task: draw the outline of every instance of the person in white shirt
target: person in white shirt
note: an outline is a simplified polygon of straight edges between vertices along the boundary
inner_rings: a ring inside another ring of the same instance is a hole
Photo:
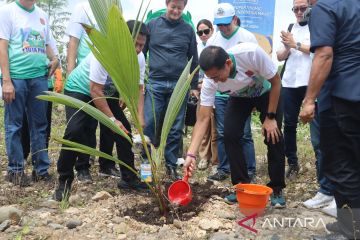
[[[207,41],[207,46],[219,46],[227,50],[241,42],[251,42],[257,45],[257,41],[255,35],[238,25],[238,18],[235,14],[235,9],[230,3],[219,3],[214,10],[214,26],[215,24],[220,31],[215,32],[211,38]],[[217,135],[218,153],[219,162],[216,173],[208,177],[209,180],[221,181],[227,179],[230,173],[230,166],[225,152],[224,137],[224,116],[229,97],[228,93],[223,93],[217,92],[215,100],[215,115]],[[254,182],[256,177],[256,163],[254,145],[251,132],[251,116],[249,116],[245,125],[244,135],[241,141],[244,148],[244,152],[249,176],[252,182]],[[236,201],[235,195],[232,194],[225,197],[225,200],[230,203]]]
[[[262,128],[262,132],[265,137],[264,141],[268,149],[268,165],[270,181],[267,185],[273,189],[273,193],[271,197],[271,205],[277,208],[281,208],[285,207],[285,198],[283,197],[282,190],[285,186],[284,171],[285,173],[285,159],[283,145],[283,139],[281,131],[281,116],[277,115],[278,105],[281,87],[280,77],[276,66],[262,48],[256,44],[252,43],[241,43],[226,51],[222,47],[212,46],[205,48],[200,56],[200,67],[204,71],[206,76],[203,84],[199,112],[188,151],[186,161],[184,165],[185,173],[190,176],[195,168],[195,155],[208,124],[217,91],[228,93],[230,97],[225,115],[224,130],[225,149],[230,163],[231,175],[231,180],[233,185],[241,183],[250,183],[243,151],[243,147],[239,140],[243,137],[245,122],[250,115],[254,107],[260,112],[260,119],[263,124]]]
[[[300,107],[305,95],[309,79],[311,67],[310,48],[310,34],[308,25],[301,22],[303,18],[303,14],[308,7],[308,0],[294,0],[293,11],[296,17],[297,21],[291,29],[291,32],[287,31],[281,31],[281,37],[283,45],[277,52],[277,58],[280,62],[286,60],[285,69],[282,78],[282,98],[284,117],[284,128],[285,154],[287,158],[289,167],[285,177],[292,179],[296,178],[299,171],[299,166],[297,154],[296,132]]]
[[[96,58],[92,58],[90,65],[90,92],[96,107],[110,118],[110,119],[127,133],[131,135],[131,126],[124,113],[122,103],[118,102],[119,94],[116,90],[107,96],[111,98],[104,99],[104,95],[105,87],[112,84],[111,78]],[[132,147],[130,143],[123,137],[115,133],[110,129],[100,123],[101,138],[106,138],[109,143],[106,147],[100,145],[100,151],[112,155],[114,142],[116,147],[118,158],[134,169],[136,169],[134,165],[134,154],[131,149]],[[144,127],[144,97],[143,90],[145,71],[145,58],[142,50],[145,44],[148,33],[146,26],[140,22],[139,34],[136,40],[135,45],[136,50],[140,67],[139,97],[138,112],[140,123]],[[146,184],[140,182],[136,175],[126,167],[120,165],[121,177],[117,185],[121,189],[133,189],[138,190],[147,188]],[[134,19],[127,22],[130,32],[136,31]]]
[[[4,119],[6,147],[8,158],[8,164],[6,180],[16,185],[25,186],[30,185],[30,180],[24,170],[25,165],[21,143],[21,131],[24,112],[26,113],[29,123],[31,134],[31,145],[33,169],[36,180],[51,180],[48,170],[50,166],[50,161],[46,147],[46,133],[47,123],[46,114],[48,102],[37,99],[36,97],[48,89],[47,82],[47,77],[52,76],[59,64],[58,58],[53,52],[49,44],[49,34],[50,30],[47,14],[35,5],[35,1],[19,0],[18,1],[7,4],[0,8],[0,59],[2,90],[2,96],[5,103],[5,115]]]

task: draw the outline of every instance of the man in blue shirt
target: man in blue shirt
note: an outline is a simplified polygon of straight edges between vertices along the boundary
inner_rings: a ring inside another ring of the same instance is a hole
[[[300,115],[304,122],[311,121],[314,116],[315,100],[319,92],[320,132],[321,150],[324,156],[324,172],[327,178],[335,184],[335,190],[334,194],[338,209],[337,210],[338,220],[335,224],[327,225],[327,229],[334,233],[331,239],[340,239],[338,234],[344,235],[348,238],[360,239],[360,119],[360,30],[359,26],[360,22],[360,6],[358,0],[341,1],[337,0],[318,1],[312,12],[310,28],[311,36],[311,51],[315,52],[308,89],[303,104],[303,109]],[[325,237],[330,240],[330,235]]]

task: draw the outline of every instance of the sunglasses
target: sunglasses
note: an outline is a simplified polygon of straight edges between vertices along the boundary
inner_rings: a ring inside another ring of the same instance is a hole
[[[197,31],[197,34],[200,38],[203,34],[208,35],[210,33],[211,29],[203,29],[205,30],[201,30]]]
[[[304,13],[307,9],[309,7],[302,6],[304,7],[293,7],[292,10],[295,14],[296,13],[300,11],[302,13]]]

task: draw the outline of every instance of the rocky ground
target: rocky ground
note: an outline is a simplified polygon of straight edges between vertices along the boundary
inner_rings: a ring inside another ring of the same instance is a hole
[[[268,207],[264,215],[244,222],[251,230],[241,226],[237,223],[245,218],[240,212],[237,205],[230,205],[224,202],[223,198],[230,190],[230,181],[212,184],[206,181],[206,177],[212,172],[211,168],[205,171],[198,171],[191,183],[194,193],[194,200],[188,207],[176,208],[171,207],[168,219],[162,217],[153,196],[147,192],[122,191],[117,188],[115,179],[98,177],[96,163],[92,168],[94,182],[88,185],[75,182],[69,203],[52,201],[51,197],[56,183],[36,183],[26,188],[20,188],[4,181],[7,160],[4,148],[4,140],[1,136],[0,149],[0,168],[1,172],[0,181],[0,239],[147,239],[187,239],[210,239],[214,240],[237,239],[310,239],[312,235],[325,234],[324,224],[336,220],[323,214],[319,211],[311,211],[304,208],[300,203],[315,195],[317,187],[313,155],[311,150],[307,127],[302,127],[299,133],[299,156],[301,161],[302,169],[298,178],[288,182],[285,192],[287,200],[287,208],[280,210],[272,209]],[[254,124],[253,128],[257,158],[258,183],[265,184],[267,180],[267,167],[264,155],[265,151],[259,134],[259,130]],[[64,128],[62,109],[56,109],[52,136],[62,136]],[[52,141],[50,152],[51,159],[56,160],[58,155],[57,144]],[[56,173],[55,163],[51,168],[52,173]],[[190,137],[186,136],[185,145]],[[3,126],[0,133],[3,137]],[[27,171],[31,172],[31,168],[27,167]]]

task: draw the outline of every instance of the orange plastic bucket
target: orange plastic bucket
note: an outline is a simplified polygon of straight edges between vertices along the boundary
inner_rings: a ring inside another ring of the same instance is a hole
[[[185,206],[191,202],[192,198],[192,191],[189,184],[188,183],[188,175],[185,175],[183,179],[184,180],[179,180],[171,184],[171,185],[168,190],[168,195],[169,201],[173,204],[178,205]]]
[[[239,204],[240,212],[246,216],[249,216],[255,214],[261,215],[264,211],[268,202],[270,194],[272,194],[273,190],[267,186],[255,184],[238,184],[235,186],[236,190],[236,194],[237,198]]]

